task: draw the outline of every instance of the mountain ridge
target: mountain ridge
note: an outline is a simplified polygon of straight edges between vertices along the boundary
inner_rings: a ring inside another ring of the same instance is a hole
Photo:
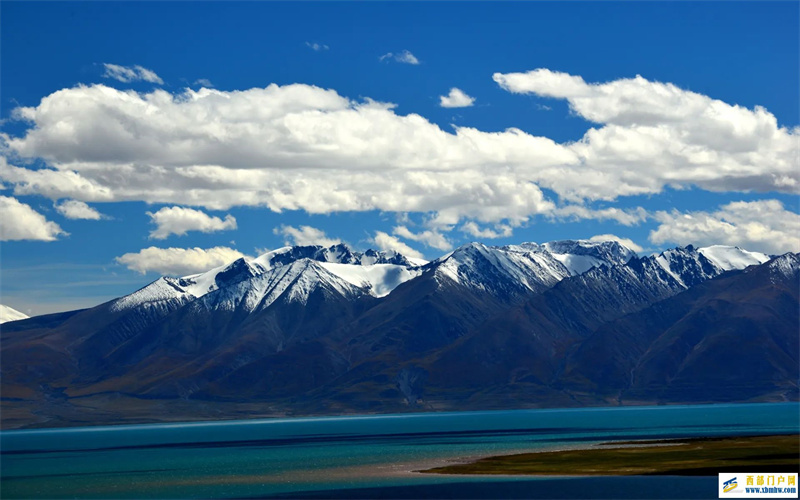
[[[750,313],[778,329],[769,345],[785,345],[793,319],[781,320],[774,311],[784,311],[798,294],[771,291],[791,288],[798,275],[790,256],[760,262],[769,257],[731,247],[679,247],[643,258],[616,242],[562,241],[542,244],[528,243],[495,247],[472,242],[428,263],[410,260],[397,253],[355,252],[345,246],[288,247],[186,277],[163,277],[133,293],[89,309],[4,323],[1,334],[3,426],[55,425],[137,419],[195,418],[195,412],[228,416],[475,409],[711,400],[706,385],[713,376],[700,370],[680,372],[684,394],[669,385],[633,385],[627,393],[615,363],[625,367],[642,356],[644,339],[667,335],[659,331],[684,316],[663,313],[661,303],[683,312],[682,297],[722,293],[710,284],[738,275],[761,277],[750,286],[776,307],[743,307],[741,321]],[[748,399],[795,397],[791,356],[762,367],[763,377],[742,395]],[[706,325],[705,332],[670,330],[676,338],[724,338],[713,326],[687,315],[685,321]],[[639,380],[658,379],[657,366],[668,366],[656,356],[643,365]],[[624,337],[634,323],[648,329],[644,337]],[[664,357],[672,344],[652,344],[655,354]],[[748,292],[735,299],[748,305]],[[770,377],[790,380],[775,386]]]

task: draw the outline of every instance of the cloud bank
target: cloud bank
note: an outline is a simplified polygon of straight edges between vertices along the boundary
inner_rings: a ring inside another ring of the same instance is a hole
[[[776,117],[760,106],[752,110],[682,89],[672,84],[649,81],[641,76],[599,84],[587,84],[581,77],[544,69],[538,69],[525,73],[495,73],[492,78],[503,88],[513,93],[528,94],[567,100],[574,113],[603,127],[589,129],[582,139],[569,148],[580,157],[584,168],[577,168],[573,173],[582,177],[568,175],[561,181],[552,178],[548,187],[568,194],[566,183],[578,180],[579,184],[570,195],[583,197],[612,199],[616,196],[659,192],[664,186],[696,186],[713,191],[772,191],[800,193],[800,175],[796,153],[799,128],[791,130],[778,126]],[[611,189],[618,182],[618,190]]]
[[[11,185],[16,195],[39,194],[55,200],[66,198],[84,202],[140,201],[226,210],[234,206],[264,206],[274,211],[301,210],[314,214],[370,210],[431,213],[436,224],[463,226],[469,234],[504,234],[505,230],[480,229],[479,224],[516,226],[539,214],[557,220],[614,220],[625,225],[636,225],[648,218],[644,209],[592,208],[594,201],[612,202],[623,196],[660,193],[666,188],[700,187],[707,190],[800,193],[800,171],[796,158],[797,130],[778,126],[776,117],[763,108],[748,109],[638,76],[605,83],[587,83],[579,76],[540,69],[525,73],[494,74],[494,80],[506,91],[567,100],[574,113],[594,123],[579,142],[561,143],[514,128],[489,132],[470,127],[456,127],[447,131],[418,114],[399,115],[392,103],[350,100],[334,90],[299,84],[227,92],[208,88],[171,93],[161,89],[143,93],[100,85],[68,87],[47,96],[37,106],[16,108],[12,116],[31,125],[20,137],[2,135],[3,148],[15,165],[0,159],[0,179]],[[46,168],[25,168],[29,159],[43,160]],[[550,189],[560,198],[559,204],[543,195],[542,188]]]

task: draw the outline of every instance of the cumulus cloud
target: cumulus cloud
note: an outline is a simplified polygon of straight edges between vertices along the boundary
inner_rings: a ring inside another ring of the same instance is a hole
[[[189,231],[200,231],[206,233],[237,229],[236,219],[231,215],[226,215],[224,220],[207,214],[199,210],[174,206],[176,207],[164,207],[154,213],[146,212],[152,223],[156,224],[156,229],[150,232],[150,239],[165,239],[173,234],[180,236],[184,235]]]
[[[458,88],[452,87],[447,96],[440,96],[440,106],[446,108],[457,108],[473,106],[475,99]]]
[[[411,52],[407,50],[403,50],[402,52],[396,53],[389,52],[379,57],[379,61],[388,61],[393,60],[397,62],[414,65],[420,64],[420,62]]]
[[[0,196],[0,241],[23,240],[55,241],[59,235],[68,235],[56,223],[49,221],[42,215],[29,206],[12,197]]]
[[[494,229],[490,228],[481,228],[478,224],[473,221],[468,221],[461,225],[460,230],[465,233],[478,238],[494,239],[511,236],[513,232],[513,228],[511,226],[504,224],[499,224],[495,225]]]
[[[742,201],[729,203],[712,212],[700,211],[683,213],[676,210],[658,212],[653,216],[661,224],[649,234],[649,240],[655,244],[673,243],[681,245],[694,244],[700,246],[718,244],[738,246],[744,249],[772,254],[781,254],[789,251],[800,252],[800,214],[787,210],[779,200],[762,200],[749,202]]]
[[[401,225],[393,228],[393,234],[414,241],[420,242],[427,246],[441,250],[450,250],[453,245],[446,237],[439,232],[434,230],[425,230],[418,233],[414,233],[405,226]]]
[[[114,64],[104,63],[105,72],[102,76],[106,78],[110,78],[127,83],[137,81],[144,81],[163,85],[164,81],[153,71],[138,65],[128,67]]]
[[[205,78],[202,78],[195,80],[194,84],[197,85],[208,88],[212,88],[214,87],[213,83],[209,80]]]
[[[54,205],[55,209],[63,216],[69,219],[100,220],[106,217],[95,209],[83,202],[75,200],[65,200]]]
[[[429,212],[437,223],[455,225],[467,222],[516,226],[539,214],[557,219],[586,218],[615,220],[626,225],[640,223],[647,214],[613,207],[597,210],[585,208],[590,201],[661,192],[667,186],[698,186],[705,189],[800,192],[800,176],[793,153],[798,133],[777,126],[775,117],[762,108],[750,110],[640,77],[601,84],[585,83],[581,77],[543,70],[527,73],[495,75],[495,80],[510,91],[567,99],[576,113],[605,125],[589,129],[580,142],[560,143],[513,128],[492,133],[465,126],[446,131],[418,114],[399,115],[390,103],[350,100],[333,90],[299,84],[227,92],[208,88],[171,93],[160,89],[147,93],[117,90],[100,84],[63,89],[45,97],[38,106],[16,108],[12,116],[31,125],[20,137],[0,136],[11,157],[41,159],[47,167],[34,169],[10,165],[0,158],[0,179],[11,185],[16,195],[39,194],[55,199],[69,198],[86,202],[135,200],[149,203],[190,205],[221,211],[234,206],[265,206],[274,211],[301,210],[314,214],[352,211]],[[559,208],[540,188],[552,189],[569,206]]]
[[[305,45],[313,50],[318,52],[320,51],[329,50],[329,46],[324,44],[322,44],[315,42],[311,42],[305,41]]]
[[[351,101],[330,90],[304,85],[273,86],[238,92],[225,92],[207,88],[174,95],[162,90],[142,94],[98,85],[65,89],[48,96],[36,108],[19,108],[15,115],[34,124],[23,137],[7,137],[8,148],[18,155],[45,159],[51,167],[35,170],[0,164],[0,178],[12,183],[17,194],[37,193],[54,198],[71,198],[83,201],[115,201],[136,200],[164,204],[188,204],[222,211],[235,205],[266,206],[275,211],[300,209],[312,213],[368,210],[453,213],[457,216],[524,220],[532,214],[548,212],[553,206],[525,171],[514,166],[527,162],[548,168],[576,159],[567,149],[548,139],[531,136],[518,130],[488,133],[464,126],[451,134],[418,115],[398,116],[389,104]]]
[[[381,231],[376,231],[374,237],[369,241],[373,244],[380,250],[397,252],[407,257],[420,259],[424,258],[423,254],[407,245],[396,237]]]
[[[776,117],[761,106],[752,110],[680,88],[673,84],[650,81],[640,76],[598,84],[587,83],[581,77],[544,69],[538,69],[524,73],[494,74],[493,79],[503,88],[511,92],[567,100],[574,113],[603,127],[589,129],[581,140],[569,147],[580,159],[580,165],[568,170],[562,180],[549,179],[546,185],[560,192],[569,192],[567,183],[578,182],[572,194],[581,197],[611,199],[615,196],[658,192],[665,186],[695,186],[714,191],[800,192],[800,173],[796,158],[798,130],[778,126]]]
[[[596,242],[615,241],[634,251],[638,253],[643,251],[645,249],[639,245],[629,238],[625,238],[617,236],[613,234],[602,234],[600,235],[596,235],[590,238],[589,237],[589,241]]]
[[[329,238],[324,231],[307,225],[303,225],[298,228],[287,225],[282,225],[273,229],[274,234],[284,236],[285,240],[284,245],[298,245],[302,246],[317,245],[321,245],[327,247],[341,243],[341,239]]]
[[[115,259],[117,263],[124,265],[129,269],[145,274],[149,272],[155,272],[163,275],[180,276],[200,273],[222,265],[227,264],[246,256],[237,250],[227,247],[215,247],[206,249],[198,248],[165,248],[149,247],[134,253],[127,253]]]

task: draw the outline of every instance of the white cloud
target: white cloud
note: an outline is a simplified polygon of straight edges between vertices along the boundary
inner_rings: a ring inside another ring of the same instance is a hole
[[[394,53],[390,52],[383,55],[379,57],[380,62],[381,61],[393,60],[398,62],[407,64],[416,65],[420,64],[420,62],[409,50],[404,50],[399,53]]]
[[[298,228],[287,225],[282,225],[273,229],[273,233],[277,235],[284,235],[286,245],[298,245],[302,246],[319,245],[327,247],[340,243],[341,240],[327,237],[324,231],[310,226],[304,225]]]
[[[104,63],[105,72],[102,76],[106,78],[110,78],[127,83],[137,81],[144,81],[163,85],[164,81],[153,71],[138,65],[128,67],[114,64]]]
[[[312,214],[354,211],[429,212],[438,223],[455,225],[467,222],[516,226],[534,217],[610,219],[628,225],[639,223],[647,213],[613,207],[597,210],[586,208],[587,201],[661,192],[667,186],[699,186],[705,189],[800,192],[800,173],[792,154],[797,133],[778,126],[774,116],[762,109],[748,110],[664,84],[638,78],[599,85],[585,83],[580,77],[540,70],[532,74],[495,75],[495,79],[511,91],[566,98],[577,114],[608,123],[588,130],[581,141],[560,144],[513,128],[493,133],[463,126],[446,131],[418,114],[399,115],[392,104],[347,99],[333,90],[299,84],[227,92],[208,88],[172,93],[159,89],[145,94],[98,85],[66,88],[45,97],[38,106],[17,108],[12,115],[31,124],[21,137],[0,136],[11,156],[42,159],[47,168],[32,169],[9,165],[0,158],[0,179],[9,184],[17,195],[38,194],[54,199],[69,198],[85,202],[130,201],[189,205],[222,211],[234,206],[265,206],[274,211],[303,210]],[[550,189],[574,205],[559,208],[545,197],[539,186]]]
[[[305,45],[313,50],[318,52],[320,51],[329,50],[329,46],[324,44],[322,44],[315,42],[311,42],[305,41]]]
[[[674,210],[670,212],[657,212],[654,217],[660,224],[649,236],[649,240],[655,244],[674,243],[682,245],[693,244],[700,246],[718,244],[738,246],[747,250],[775,254],[781,254],[789,251],[800,252],[800,214],[787,210],[779,200],[761,200],[750,202],[733,202],[722,206],[715,212],[700,211],[685,213]]]
[[[495,239],[505,237],[510,237],[513,233],[513,229],[511,226],[504,224],[497,224],[494,229],[488,228],[481,228],[478,224],[473,221],[467,221],[460,228],[461,231],[477,238],[482,238]]]
[[[393,234],[414,241],[420,242],[427,246],[441,250],[450,250],[452,247],[452,243],[443,235],[437,231],[431,230],[426,230],[419,233],[412,233],[406,226],[400,225],[393,228]]]
[[[488,133],[463,126],[450,134],[418,115],[397,115],[390,105],[370,101],[359,103],[340,97],[336,92],[305,85],[274,86],[238,92],[225,92],[212,89],[188,90],[176,96],[160,89],[144,94],[98,85],[61,90],[49,96],[36,108],[19,108],[15,115],[35,125],[21,138],[6,137],[9,149],[20,156],[44,158],[51,167],[35,170],[0,164],[0,178],[14,185],[15,193],[91,201],[142,201],[161,204],[187,204],[220,211],[235,206],[266,206],[275,211],[300,209],[312,213],[370,210],[449,213],[456,217],[476,217],[482,220],[527,219],[530,215],[549,211],[553,206],[532,181],[528,164],[548,168],[576,160],[568,150],[548,139],[530,136],[518,130]]]
[[[420,259],[424,258],[423,254],[404,243],[397,238],[381,231],[376,231],[374,237],[370,240],[378,249],[386,251],[395,251],[407,257]]]
[[[115,259],[119,264],[124,265],[128,268],[143,274],[154,272],[164,275],[179,276],[199,273],[234,261],[245,256],[238,251],[227,247],[215,247],[206,249],[198,248],[165,248],[149,247],[134,253],[127,253]]]
[[[589,241],[596,242],[615,241],[632,250],[638,253],[644,250],[640,245],[636,244],[632,239],[620,237],[612,234],[602,234],[600,235],[596,235],[590,238],[589,237]]]
[[[218,217],[210,216],[199,210],[177,207],[164,207],[154,213],[146,212],[152,223],[156,224],[156,229],[150,232],[150,238],[157,239],[165,239],[172,234],[180,236],[184,235],[189,231],[200,231],[206,233],[227,230],[233,230],[237,228],[236,219],[231,215],[226,215],[224,220]]]
[[[658,192],[665,186],[695,186],[714,191],[800,192],[800,170],[795,159],[799,128],[789,129],[778,126],[776,117],[760,106],[750,109],[726,103],[670,84],[650,81],[640,76],[598,84],[586,83],[581,77],[538,68],[526,73],[494,74],[493,78],[504,89],[513,92],[567,100],[574,113],[588,120],[605,126],[589,129],[581,140],[569,147],[580,159],[579,164],[564,170],[562,178],[543,179],[542,184],[559,192],[577,197],[612,199],[616,196]]]
[[[0,196],[0,241],[25,240],[54,241],[60,235],[68,235],[56,223],[49,221],[42,215],[29,206],[12,197]]]
[[[5,157],[0,156],[0,178],[14,185],[14,193],[18,195],[26,195],[39,194],[55,200],[62,198],[79,198],[84,201],[118,201],[110,188],[101,185],[96,181],[91,180],[72,170],[63,170],[43,169],[35,170],[9,165]]]
[[[403,51],[395,56],[395,60],[402,63],[410,64],[414,65],[418,65],[420,62],[411,52],[407,50],[403,50]]]
[[[476,99],[468,95],[458,88],[452,87],[447,96],[440,96],[440,106],[447,108],[455,108],[468,107],[472,106]]]
[[[60,203],[54,205],[55,208],[60,214],[69,219],[99,220],[105,218],[105,216],[95,209],[80,201],[74,200],[65,200]]]
[[[213,83],[209,80],[205,78],[202,78],[195,80],[194,84],[197,85],[208,88],[212,88],[214,87]]]

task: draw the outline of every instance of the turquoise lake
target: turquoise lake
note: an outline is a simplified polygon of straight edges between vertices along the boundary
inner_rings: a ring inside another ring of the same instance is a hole
[[[258,498],[262,497],[393,498],[425,497],[432,498],[717,498],[717,477],[502,478],[468,477],[419,474],[412,471],[473,457],[537,450],[576,447],[617,440],[800,433],[800,403],[767,403],[757,404],[629,407],[529,410],[278,419],[0,431],[0,497],[7,498]]]

